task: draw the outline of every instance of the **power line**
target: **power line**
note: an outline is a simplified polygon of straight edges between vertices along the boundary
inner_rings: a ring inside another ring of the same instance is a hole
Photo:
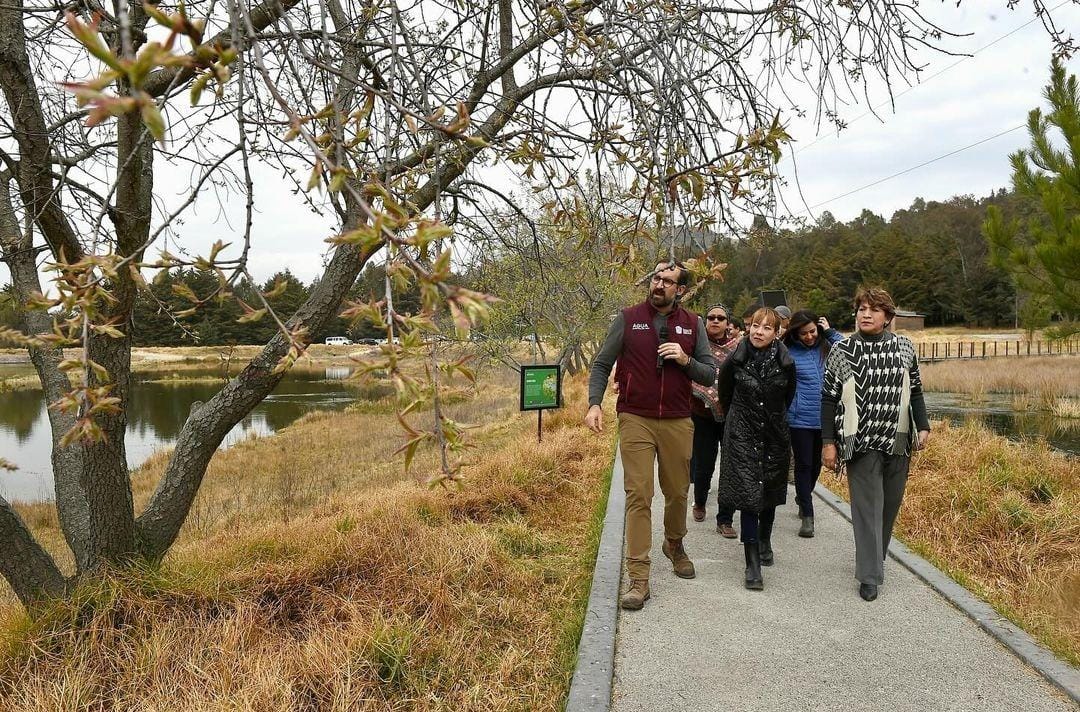
[[[824,201],[819,202],[794,215],[808,213],[821,206],[849,196],[911,172],[936,162],[983,144],[1022,128],[1026,125],[1021,124],[957,149],[928,160],[921,163],[854,189]]]
[[[932,80],[950,70],[963,62],[973,58],[980,53],[1013,35],[1037,21],[1040,17],[1036,15],[1029,20],[1003,35],[976,49],[969,55],[962,57],[951,64],[930,75],[916,84],[912,85],[892,96],[889,101],[884,101],[870,107],[864,112],[847,123],[847,127],[872,113],[876,110],[890,104],[907,93],[928,83]],[[838,133],[831,133],[818,135],[814,140],[804,146],[798,147],[792,152],[793,156],[798,154],[827,138],[839,138]],[[1047,12],[1053,12],[1072,0],[1063,0]]]

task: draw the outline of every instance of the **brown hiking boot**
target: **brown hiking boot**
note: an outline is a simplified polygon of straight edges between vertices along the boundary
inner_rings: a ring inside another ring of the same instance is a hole
[[[665,539],[662,549],[663,554],[673,563],[673,571],[678,577],[686,579],[691,579],[695,578],[695,569],[693,564],[686,553],[682,543],[682,539]]]
[[[649,584],[647,579],[636,579],[631,580],[629,589],[623,593],[620,599],[620,605],[622,609],[629,610],[639,610],[650,597],[650,591]]]
[[[737,537],[738,535],[736,531],[730,523],[717,524],[717,532],[721,534],[723,538],[733,539]]]
[[[693,520],[696,522],[700,522],[704,521],[706,513],[704,506],[694,505],[692,511]]]

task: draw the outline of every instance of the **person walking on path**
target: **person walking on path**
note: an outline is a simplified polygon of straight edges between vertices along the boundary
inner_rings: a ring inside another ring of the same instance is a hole
[[[744,547],[746,589],[763,590],[762,565],[771,566],[774,559],[771,536],[776,507],[786,502],[788,469],[790,458],[790,441],[786,414],[795,393],[795,366],[786,348],[777,337],[781,319],[773,308],[760,308],[750,317],[749,338],[743,340],[721,367],[718,379],[718,401],[726,413],[726,418],[717,487],[719,506],[740,510],[741,537]]]
[[[723,435],[724,417],[718,406],[715,383],[705,386],[693,382],[692,389],[694,397],[691,402],[691,418],[694,426],[693,447],[691,461],[691,477],[694,489],[693,519],[697,522],[705,521],[706,504],[716,463],[720,441]],[[706,310],[705,327],[710,349],[716,365],[715,372],[719,373],[719,367],[735,348],[739,340],[732,332],[727,307],[717,302]],[[728,512],[726,517],[718,510],[717,519],[718,531],[730,530],[733,538],[732,512]]]
[[[814,520],[813,493],[821,468],[822,437],[821,432],[821,391],[826,360],[832,344],[842,339],[843,335],[831,328],[827,320],[808,310],[800,310],[793,314],[783,340],[795,364],[796,388],[794,400],[788,410],[788,419],[794,465],[796,500],[801,520],[800,537],[809,538],[814,536]]]
[[[924,448],[930,433],[916,352],[910,340],[886,330],[896,313],[895,304],[887,291],[877,288],[860,288],[855,296],[857,332],[833,346],[827,359],[823,380],[821,418],[824,466],[833,469],[844,462],[848,478],[856,555],[855,576],[860,583],[859,594],[865,601],[875,601],[884,579],[884,561],[904,493],[912,450]]]
[[[693,427],[690,417],[691,380],[706,386],[715,380],[715,367],[701,318],[679,306],[678,299],[685,293],[690,274],[680,263],[659,263],[651,278],[648,298],[644,302],[622,310],[612,322],[604,343],[591,365],[589,381],[589,408],[585,418],[586,425],[597,434],[603,430],[602,401],[612,367],[618,361],[615,377],[619,392],[616,405],[626,497],[625,548],[630,588],[621,596],[620,605],[629,610],[641,609],[650,596],[651,503],[654,491],[654,462],[658,462],[659,485],[665,500],[663,553],[671,562],[676,576],[693,579],[696,571],[684,547]]]

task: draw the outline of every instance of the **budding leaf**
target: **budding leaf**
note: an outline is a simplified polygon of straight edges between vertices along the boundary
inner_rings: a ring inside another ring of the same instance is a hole
[[[192,84],[190,91],[190,102],[192,106],[197,105],[203,92],[204,91],[211,76],[211,72],[205,72],[198,77]]]
[[[115,327],[110,325],[103,325],[91,324],[90,329],[96,333],[103,334],[113,338],[124,338],[124,333]]]
[[[165,123],[162,115],[156,103],[151,99],[142,104],[141,111],[141,115],[143,122],[155,140],[163,143],[165,135]]]
[[[267,313],[267,308],[261,308],[263,309],[254,310],[237,318],[237,323],[248,323],[260,321]]]

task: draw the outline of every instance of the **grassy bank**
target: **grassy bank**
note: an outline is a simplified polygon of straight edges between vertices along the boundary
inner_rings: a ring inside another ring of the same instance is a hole
[[[221,379],[226,374],[235,374],[261,350],[261,346],[238,346],[233,348],[225,347],[144,347],[132,349],[132,372],[145,376],[148,380],[178,382],[207,382]],[[309,347],[306,356],[297,363],[293,370],[320,371],[328,367],[354,365],[354,358],[371,359],[378,354],[377,347],[363,346],[328,346],[316,344]],[[7,390],[40,390],[40,383],[27,360],[25,372],[5,377],[0,375],[0,392]],[[0,351],[0,355],[25,358],[26,352],[8,349]],[[80,350],[65,350],[66,358],[78,358]],[[211,369],[217,375],[206,375]]]
[[[994,359],[930,363],[920,366],[925,390],[969,394],[976,405],[987,393],[1004,393],[1013,395],[1013,407],[1018,410],[1044,411],[1063,418],[1080,418],[1080,355],[1015,359]]]
[[[937,423],[928,448],[915,456],[896,532],[902,540],[1071,664],[1080,666],[1080,470],[1076,462],[1039,444],[1015,444],[975,424],[956,427]],[[847,499],[846,482],[824,473],[823,482]]]
[[[560,710],[569,682],[601,525],[613,442],[591,437],[581,425],[584,384],[570,382],[565,409],[546,418],[544,444],[535,443],[533,418],[516,416],[504,387],[482,388],[478,400],[454,405],[456,420],[480,423],[465,490],[449,494],[425,489],[404,476],[389,455],[402,440],[393,415],[376,404],[351,413],[310,415],[267,439],[249,442],[217,454],[181,540],[160,568],[113,575],[29,617],[9,605],[0,616],[0,708],[16,710],[120,709],[387,710]],[[22,509],[36,530],[57,547],[55,523],[45,506]],[[164,458],[153,459],[136,476],[136,498],[143,501]],[[431,452],[417,455],[417,473],[433,471]]]
[[[942,343],[964,343],[988,341],[1025,341],[1029,339],[1027,330],[1016,328],[951,326],[939,326],[913,330],[901,330],[897,332],[906,336],[914,342],[919,343],[929,343],[933,342]],[[1041,340],[1046,338],[1041,330],[1034,330],[1030,336],[1030,340]]]
[[[222,381],[226,375],[235,375],[261,350],[262,346],[239,346],[233,347],[140,347],[132,349],[132,373],[139,375],[142,380],[179,385]],[[353,367],[360,361],[372,361],[382,357],[378,346],[330,346],[315,344],[310,346],[303,357],[290,369],[291,373],[303,372],[319,374],[332,367]],[[31,365],[27,362],[7,365],[17,367],[18,373],[7,375],[0,369],[0,393],[12,390],[41,390],[40,382]],[[443,348],[444,360],[457,358],[468,353],[476,354],[477,350],[473,344],[455,344]],[[26,352],[13,349],[0,349],[0,356],[25,359]],[[515,355],[524,362],[528,359],[527,347],[516,343]],[[65,350],[65,358],[79,358],[80,350]],[[405,362],[405,368],[420,370],[423,364],[419,362]]]

